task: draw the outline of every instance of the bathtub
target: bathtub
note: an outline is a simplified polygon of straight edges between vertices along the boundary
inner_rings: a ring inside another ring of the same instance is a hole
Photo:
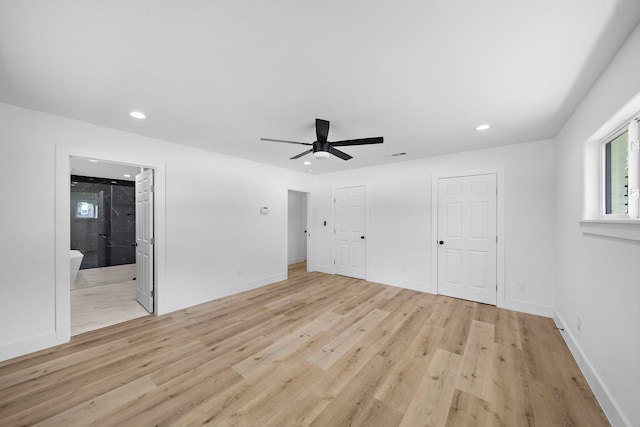
[[[70,250],[70,282],[72,285],[75,281],[80,268],[82,261],[84,255],[80,251],[76,250]]]

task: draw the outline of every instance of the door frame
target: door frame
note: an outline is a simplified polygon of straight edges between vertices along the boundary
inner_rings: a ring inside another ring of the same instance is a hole
[[[357,187],[363,187],[365,195],[365,237],[364,241],[365,249],[365,258],[364,262],[365,276],[364,280],[368,280],[368,247],[369,249],[368,241],[370,237],[369,228],[370,221],[369,212],[369,192],[366,184],[352,184],[348,185],[331,186],[331,197],[330,201],[331,205],[331,217],[332,226],[334,231],[331,235],[331,273],[335,275],[336,273],[336,266],[335,262],[337,254],[336,253],[335,229],[336,225],[336,210],[335,205],[337,190],[341,189]]]
[[[312,193],[309,191],[297,188],[288,188],[285,190],[284,223],[284,263],[285,281],[288,277],[288,253],[289,239],[288,232],[289,214],[288,216],[289,208],[289,191],[297,192],[306,194],[307,198],[307,246],[306,244],[307,252],[307,272],[311,272],[315,271],[313,261],[313,250],[314,232],[312,218]]]
[[[496,208],[497,222],[497,235],[498,239],[496,257],[497,303],[497,307],[504,308],[506,296],[505,275],[505,200],[504,167],[497,167],[493,168],[488,168],[451,172],[434,173],[431,177],[432,230],[430,247],[431,249],[431,275],[432,287],[438,295],[438,245],[437,241],[438,231],[438,185],[439,179],[491,174],[496,174],[497,196],[497,204]]]
[[[154,169],[155,181],[154,203],[155,241],[154,282],[155,291],[154,298],[155,314],[162,314],[160,300],[166,275],[165,271],[166,259],[165,233],[166,221],[165,195],[166,191],[166,164],[161,161],[155,161],[124,153],[104,152],[85,148],[56,145],[55,180],[55,317],[54,335],[61,342],[67,342],[71,339],[70,328],[70,284],[69,280],[70,270],[69,256],[70,246],[70,228],[69,217],[70,195],[70,157],[82,157]]]

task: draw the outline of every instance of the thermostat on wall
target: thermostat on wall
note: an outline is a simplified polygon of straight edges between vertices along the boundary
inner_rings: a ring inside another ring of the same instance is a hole
[[[265,214],[264,215],[268,214],[269,210],[269,207],[268,207],[264,206],[266,207],[261,207],[260,210],[261,214]]]

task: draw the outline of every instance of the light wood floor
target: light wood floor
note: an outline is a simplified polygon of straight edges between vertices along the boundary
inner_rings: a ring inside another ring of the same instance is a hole
[[[319,273],[308,273],[298,264],[290,270],[290,280],[159,317],[150,316],[74,337],[70,343],[0,364],[0,425],[131,426],[171,425],[258,426],[484,426],[608,426],[605,417],[551,319],[499,309],[495,307]]]
[[[131,279],[135,277],[135,264],[81,270],[75,284],[81,286],[71,291],[71,335],[73,336],[141,317],[150,315],[136,300],[137,282]]]

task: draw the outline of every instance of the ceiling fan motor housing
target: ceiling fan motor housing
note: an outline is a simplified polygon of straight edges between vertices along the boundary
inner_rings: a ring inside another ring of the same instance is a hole
[[[330,150],[330,143],[326,141],[315,141],[313,144],[313,151],[314,153],[320,151],[329,152]]]

